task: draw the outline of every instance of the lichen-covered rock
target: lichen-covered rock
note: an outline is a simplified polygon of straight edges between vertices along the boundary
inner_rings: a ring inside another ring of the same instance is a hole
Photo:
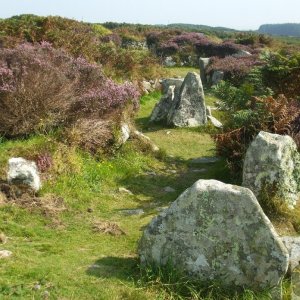
[[[167,117],[168,115],[172,106],[173,102],[177,101],[179,97],[180,88],[183,82],[183,79],[171,78],[167,79],[165,79],[161,82],[162,90],[162,94],[163,94],[160,100],[155,106],[150,117],[150,122],[160,122],[165,121],[166,123]]]
[[[185,80],[172,78],[162,81],[162,88],[163,96],[153,110],[150,118],[150,122],[165,122],[166,124],[178,127],[195,127],[206,124],[207,120],[205,102],[204,94],[201,80],[199,75],[194,72],[190,72],[186,75]]]
[[[251,288],[258,290],[276,286],[280,283],[288,268],[288,253],[269,220],[265,215],[254,195],[249,189],[227,184],[214,180],[199,180],[182,194],[169,208],[165,210],[152,220],[145,230],[139,244],[139,254],[142,265],[153,264],[163,266],[170,263],[181,272],[199,280],[215,280],[229,286]]]
[[[38,191],[41,187],[41,183],[36,163],[32,161],[29,161],[23,158],[13,158],[9,159],[8,163],[9,171],[8,169],[7,179],[9,183],[16,184],[26,185],[33,189],[34,191]]]
[[[205,102],[204,93],[202,83],[200,77],[197,73],[193,72],[189,72],[186,76],[181,86],[179,98],[172,102],[172,106],[168,115],[168,124],[173,125],[177,127],[195,127],[206,124],[207,120]]]
[[[243,186],[250,188],[256,196],[260,196],[263,189],[273,187],[274,196],[277,196],[285,201],[290,207],[294,206],[300,197],[300,156],[295,143],[291,137],[268,133],[261,131],[249,147],[246,154],[243,169]]]
[[[298,236],[285,236],[281,237],[281,239],[283,242],[289,253],[289,267],[291,272],[297,267],[299,267],[300,263],[300,237]]]

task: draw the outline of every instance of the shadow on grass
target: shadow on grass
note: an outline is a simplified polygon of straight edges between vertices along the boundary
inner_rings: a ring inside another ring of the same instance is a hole
[[[131,280],[139,274],[138,259],[134,257],[119,257],[107,256],[96,261],[87,269],[86,273],[91,276],[102,278],[115,278],[121,280]]]
[[[231,177],[225,161],[221,160],[210,164],[191,164],[191,160],[183,161],[173,160],[173,170],[163,170],[151,172],[147,172],[119,179],[118,185],[125,186],[134,194],[137,205],[134,209],[143,209],[145,213],[141,216],[146,216],[154,213],[158,213],[160,208],[166,206],[177,199],[179,195],[193,184],[200,179],[215,179],[227,183],[231,183]],[[165,191],[166,186],[175,190],[173,191]],[[125,209],[133,209],[132,206]]]

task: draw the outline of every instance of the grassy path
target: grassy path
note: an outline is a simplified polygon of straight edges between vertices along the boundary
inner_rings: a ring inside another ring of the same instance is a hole
[[[54,158],[49,177],[45,181],[41,196],[50,193],[63,198],[65,210],[59,213],[38,207],[22,207],[17,204],[0,204],[0,230],[9,238],[7,244],[0,245],[0,249],[10,250],[14,254],[8,259],[0,261],[0,299],[159,299],[165,298],[161,291],[138,284],[139,272],[137,266],[136,247],[143,228],[160,209],[176,199],[180,193],[200,178],[212,178],[228,181],[228,174],[223,160],[212,164],[193,165],[191,159],[215,155],[214,142],[208,134],[188,129],[168,129],[157,126],[148,126],[147,120],[154,105],[159,98],[160,94],[154,94],[143,98],[141,110],[136,120],[138,128],[146,134],[161,148],[165,150],[166,156],[162,161],[150,154],[138,152],[133,142],[128,142],[111,161],[97,161],[89,155],[73,149],[69,149],[55,141],[55,137],[38,136],[22,141],[0,142],[0,177],[4,179],[7,159],[13,156],[31,157],[35,152],[50,151]],[[116,222],[127,235],[112,236],[95,231],[95,224],[100,221]],[[143,209],[144,215],[124,215],[125,209]],[[133,194],[120,192],[119,187],[129,189]],[[166,192],[164,187],[172,187],[174,192]]]

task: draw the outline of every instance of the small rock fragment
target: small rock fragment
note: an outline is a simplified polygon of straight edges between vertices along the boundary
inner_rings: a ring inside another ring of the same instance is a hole
[[[173,188],[169,186],[168,186],[164,188],[164,191],[168,193],[177,191]]]
[[[5,258],[7,258],[11,256],[12,254],[12,252],[7,250],[0,250],[0,259]]]
[[[119,187],[118,191],[121,193],[125,193],[131,195],[133,195],[133,193],[129,190],[123,187]]]
[[[140,215],[144,214],[144,210],[142,209],[128,209],[120,211],[123,213],[121,214],[128,215]]]

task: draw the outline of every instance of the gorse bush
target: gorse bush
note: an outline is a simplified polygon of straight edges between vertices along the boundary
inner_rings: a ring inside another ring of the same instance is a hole
[[[103,75],[100,66],[88,62],[82,58],[73,58],[64,51],[54,49],[47,41],[40,44],[23,44],[13,49],[0,49],[0,134],[9,137],[21,135],[26,135],[40,131],[46,132],[59,126],[71,126],[76,123],[78,119],[86,118],[91,119],[105,119],[106,115],[119,112],[131,103],[133,109],[137,107],[138,92],[131,83],[117,84]]]

